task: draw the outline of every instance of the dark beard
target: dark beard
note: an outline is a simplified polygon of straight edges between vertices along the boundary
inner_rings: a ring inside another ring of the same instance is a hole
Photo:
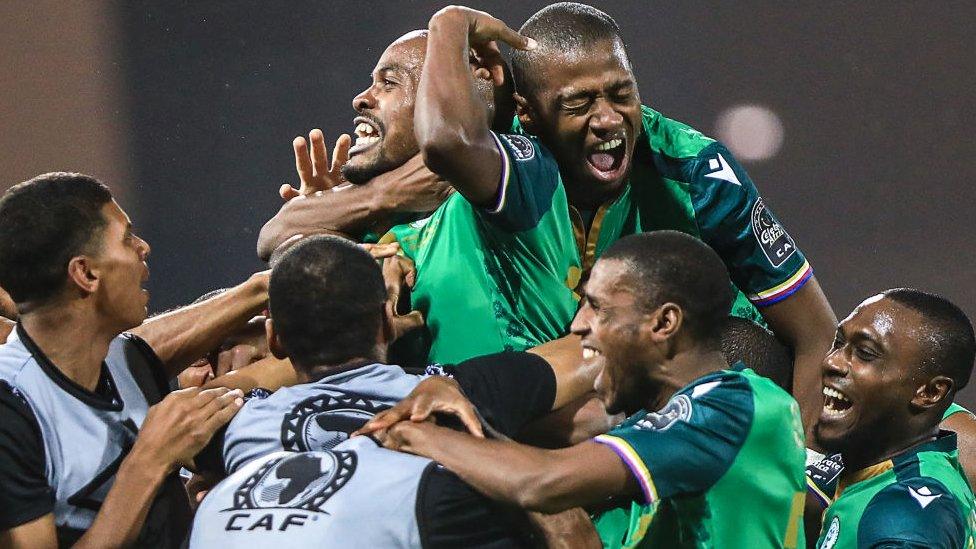
[[[397,165],[388,159],[382,149],[376,161],[368,164],[358,165],[353,165],[347,164],[342,167],[341,172],[345,180],[357,185],[366,183],[378,176],[399,167],[402,163]]]

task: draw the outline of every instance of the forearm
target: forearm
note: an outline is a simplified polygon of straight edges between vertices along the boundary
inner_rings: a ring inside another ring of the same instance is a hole
[[[349,185],[337,190],[327,191],[320,195],[292,199],[283,206],[276,215],[263,226],[260,232],[257,246],[258,256],[263,260],[267,261],[275,249],[290,238],[302,234],[306,235],[331,232],[357,236],[388,218],[387,202],[379,185],[368,183],[363,185]]]
[[[120,547],[132,545],[138,536],[153,501],[168,472],[150,459],[146,459],[136,448],[123,461],[116,475],[112,487],[102,505],[92,525],[74,546],[79,548],[90,547]]]
[[[251,318],[263,310],[268,298],[268,277],[266,273],[258,273],[250,277],[247,281],[205,301],[153,317],[131,331],[145,340],[161,359],[170,377],[175,376],[193,361],[215,348],[234,330],[240,328]]]
[[[202,387],[206,389],[220,387],[225,387],[232,390],[239,389],[246,393],[256,388],[262,388],[270,391],[274,391],[281,387],[295,385],[298,381],[297,375],[289,359],[280,359],[270,356],[246,366],[210,380]]]
[[[816,278],[811,278],[800,290],[785,300],[762,310],[763,315],[772,330],[779,339],[792,348],[794,355],[793,394],[800,406],[804,427],[809,430],[819,415],[822,405],[822,362],[832,342],[836,329],[836,318]]]
[[[468,25],[464,15],[446,8],[431,18],[426,58],[418,89],[414,120],[415,134],[426,164],[431,170],[448,180],[474,205],[488,204],[496,194],[500,165],[488,170],[493,165],[488,161],[499,158],[488,128],[487,111],[484,99],[477,95],[469,59]]]
[[[590,503],[578,492],[574,493],[575,484],[571,475],[561,475],[559,467],[555,465],[557,450],[545,450],[515,443],[492,440],[477,439],[466,434],[440,428],[437,432],[437,440],[421,453],[442,464],[471,486],[491,499],[510,504],[529,510],[551,513]]]

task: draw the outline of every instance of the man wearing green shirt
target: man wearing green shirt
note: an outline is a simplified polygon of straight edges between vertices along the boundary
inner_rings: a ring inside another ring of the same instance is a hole
[[[968,383],[976,353],[976,341],[970,321],[960,309],[943,298],[911,289],[888,290],[863,302],[838,327],[834,345],[823,363],[823,409],[813,432],[822,448],[840,455],[846,467],[836,476],[817,546],[822,549],[901,547],[973,547],[976,518],[974,498],[958,460],[955,433],[939,430],[939,423],[946,417],[954,395]],[[828,472],[823,468],[813,471],[814,475]]]
[[[622,235],[659,229],[680,230],[703,240],[721,255],[740,294],[732,311],[739,316],[757,317],[754,305],[779,339],[790,346],[795,354],[794,391],[804,413],[804,425],[812,425],[819,406],[818,366],[828,346],[836,321],[807,260],[758,193],[751,180],[730,152],[720,143],[641,104],[641,98],[619,28],[610,16],[592,7],[574,3],[558,3],[541,9],[522,26],[519,33],[537,40],[537,49],[513,52],[512,61],[519,125],[549,148],[559,164],[568,195],[584,272],[583,279],[605,248]]]
[[[605,435],[560,450],[545,450],[510,442],[480,439],[426,422],[403,421],[378,434],[389,447],[427,456],[443,464],[472,486],[493,499],[541,512],[554,512],[578,506],[611,507],[605,513],[627,514],[634,506],[648,510],[630,514],[637,523],[599,529],[605,545],[616,547],[639,543],[647,547],[803,547],[804,452],[798,405],[785,391],[738,363],[730,368],[721,351],[719,339],[732,299],[727,272],[717,253],[700,241],[675,230],[626,236],[610,246],[595,265],[572,329],[582,340],[584,370],[599,371],[594,386],[608,413],[627,412],[631,417]]]

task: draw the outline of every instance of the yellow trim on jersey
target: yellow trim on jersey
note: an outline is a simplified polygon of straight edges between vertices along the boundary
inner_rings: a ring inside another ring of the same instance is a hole
[[[804,277],[811,268],[809,262],[805,260],[803,264],[797,271],[784,282],[769,289],[752,294],[747,297],[751,300],[764,300],[777,295],[788,289]]]
[[[659,498],[657,490],[650,472],[639,455],[630,445],[626,440],[612,435],[598,435],[594,440],[609,446],[620,456],[631,471],[635,474],[644,494],[647,499],[647,503],[655,503]]]

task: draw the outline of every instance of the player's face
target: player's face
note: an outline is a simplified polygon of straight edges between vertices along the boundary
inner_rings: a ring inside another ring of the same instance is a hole
[[[612,197],[619,191],[629,174],[641,120],[640,99],[637,84],[623,45],[618,41],[604,41],[585,51],[556,55],[535,79],[538,83],[537,94],[528,101],[535,109],[534,125],[539,136],[554,154],[575,201],[587,202],[584,206],[595,207]]]
[[[91,257],[93,270],[97,271],[99,285],[94,297],[102,315],[109,322],[118,326],[121,331],[138,325],[146,318],[149,293],[142,286],[150,275],[146,261],[150,248],[148,244],[133,233],[130,219],[114,200],[102,207],[102,215],[107,221],[99,251]]]
[[[871,448],[885,448],[887,438],[897,438],[900,430],[894,427],[907,424],[910,403],[917,389],[914,377],[922,358],[914,330],[921,320],[916,312],[880,295],[867,299],[839,324],[835,341],[823,364],[824,404],[816,428],[817,438],[826,450],[859,455],[871,455]]]
[[[363,183],[376,176],[398,167],[420,151],[414,133],[414,109],[416,94],[426,50],[426,37],[411,33],[393,43],[385,50],[372,73],[372,84],[353,99],[353,107],[359,115],[354,119],[355,129],[355,142],[349,152],[350,158],[342,171],[344,178],[354,183]]]
[[[643,365],[647,363],[647,347],[641,344],[641,323],[647,318],[638,305],[635,289],[628,281],[630,277],[625,264],[618,260],[597,261],[586,287],[584,301],[572,324],[572,332],[582,338],[583,358],[583,368],[599,370],[594,388],[610,414],[624,412],[631,414],[644,407],[649,395],[647,391]]]

